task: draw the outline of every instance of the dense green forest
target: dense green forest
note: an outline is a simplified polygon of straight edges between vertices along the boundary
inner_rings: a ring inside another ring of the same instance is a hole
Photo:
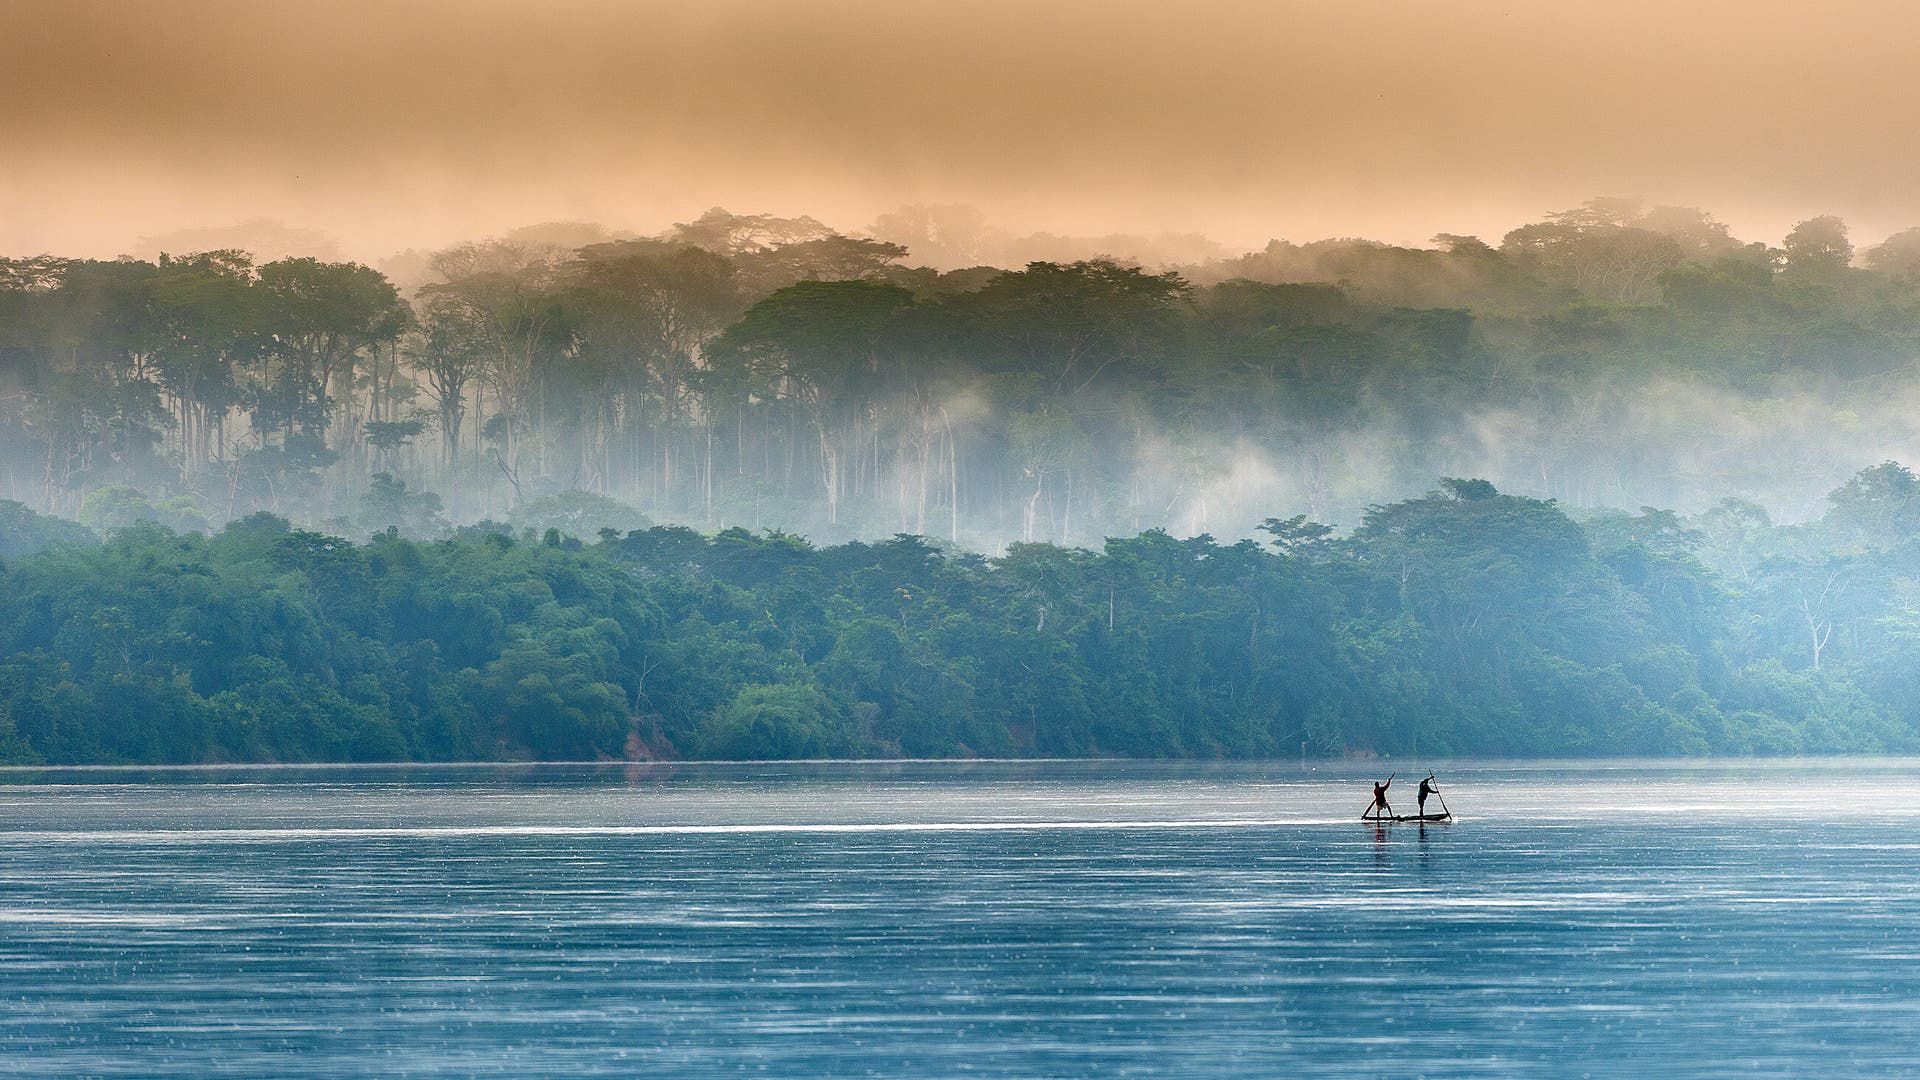
[[[990,558],[917,536],[817,547],[790,533],[732,528],[708,535],[678,525],[601,531],[595,538],[484,523],[436,540],[411,540],[393,528],[357,544],[254,513],[206,536],[144,521],[106,534],[0,502],[0,758],[21,763],[1002,755],[1268,756],[1321,755],[1584,755],[1910,751],[1920,747],[1920,479],[1891,462],[1863,471],[1831,494],[1818,521],[1777,527],[1758,506],[1733,500],[1688,518],[1663,510],[1569,514],[1553,502],[1501,493],[1485,480],[1446,480],[1425,496],[1373,508],[1347,534],[1300,517],[1265,522],[1258,541],[1227,543],[1150,531],[1091,550],[1021,542]]]
[[[1153,270],[1106,258],[969,267],[968,217],[903,211],[852,237],[809,219],[711,213],[648,239],[556,225],[394,261],[388,268],[224,250],[115,261],[0,259],[0,759],[48,762],[965,755],[1607,754],[1920,749],[1920,483],[1894,460],[1920,445],[1920,229],[1856,254],[1837,218],[1806,220],[1777,246],[1740,242],[1702,211],[1601,199],[1513,230],[1497,245],[1445,234],[1423,249],[1338,239]]]
[[[1336,239],[1155,270],[1097,257],[1003,268],[963,264],[994,252],[978,219],[929,207],[887,215],[865,236],[844,235],[812,219],[712,212],[653,237],[619,239],[591,226],[550,226],[370,266],[292,256],[260,262],[236,249],[101,262],[42,256],[0,260],[0,497],[102,529],[146,520],[201,531],[266,510],[308,527],[356,537],[391,522],[418,539],[487,517],[542,528],[535,504],[587,493],[622,532],[644,521],[796,531],[824,544],[912,532],[991,552],[1014,540],[1088,546],[1158,527],[1177,535],[1250,536],[1265,517],[1300,513],[1351,528],[1366,506],[1420,494],[1436,475],[1469,475],[1574,508],[1658,505],[1696,512],[1731,494],[1795,520],[1819,515],[1822,496],[1856,470],[1920,447],[1920,229],[1856,255],[1839,220],[1813,217],[1775,245],[1741,242],[1702,211],[1598,200],[1514,229],[1496,245],[1445,234],[1424,249]]]

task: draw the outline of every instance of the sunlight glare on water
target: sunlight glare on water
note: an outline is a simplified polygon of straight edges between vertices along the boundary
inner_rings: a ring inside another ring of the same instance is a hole
[[[1367,778],[1350,766],[1085,763],[440,767],[380,769],[19,770],[0,773],[0,1075],[63,1076],[1209,1075],[1880,1075],[1920,1072],[1912,1039],[1890,1037],[1920,1020],[1920,806],[1897,795],[1915,790],[1920,762],[1452,765],[1440,777],[1456,823],[1362,826]],[[1396,809],[1411,811],[1413,776],[1393,787]]]

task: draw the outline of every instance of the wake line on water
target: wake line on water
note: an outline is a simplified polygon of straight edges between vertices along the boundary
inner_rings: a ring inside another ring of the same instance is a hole
[[[1077,821],[1008,821],[682,824],[583,826],[557,825],[438,826],[243,829],[229,828],[159,830],[0,831],[0,844],[15,842],[60,844],[141,843],[230,843],[378,839],[449,839],[491,837],[567,837],[684,835],[1067,831],[1099,831],[1261,828],[1286,826],[1356,824],[1352,819],[1314,818],[1266,819],[1232,819]]]

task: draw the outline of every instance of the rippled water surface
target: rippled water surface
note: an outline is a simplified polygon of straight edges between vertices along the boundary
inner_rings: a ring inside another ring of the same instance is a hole
[[[1441,774],[1455,823],[1375,828],[1354,821],[1368,797],[1359,772],[1274,765],[986,764],[0,772],[0,1074],[32,1076],[1242,1076],[1915,1075],[1920,1064],[1920,762],[1804,762],[1620,766],[1454,765]]]

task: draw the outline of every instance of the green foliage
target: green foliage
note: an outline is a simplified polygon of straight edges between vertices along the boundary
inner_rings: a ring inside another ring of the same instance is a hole
[[[1826,520],[1832,529],[1860,544],[1882,548],[1894,546],[1920,535],[1920,479],[1900,464],[1890,461],[1860,472],[1829,496],[1830,509]]]
[[[440,497],[436,493],[409,491],[405,482],[387,473],[376,473],[371,477],[366,493],[360,498],[355,515],[343,524],[351,534],[363,536],[389,530],[411,538],[430,538],[444,534],[448,527],[442,513]]]
[[[201,512],[191,496],[179,495],[153,502],[140,490],[124,485],[108,485],[91,491],[82,502],[79,520],[100,533],[147,522],[159,523],[177,532],[206,532],[209,526],[206,515]]]
[[[623,534],[649,528],[653,524],[646,515],[629,505],[600,494],[577,490],[569,490],[531,500],[513,509],[508,516],[509,524],[519,530],[543,534],[552,528],[564,535],[584,539],[595,537],[604,529]]]
[[[742,687],[730,702],[717,711],[702,733],[698,745],[702,756],[726,759],[807,759],[857,756],[862,747],[855,725],[819,688],[808,685],[775,685],[754,684]]]
[[[0,499],[0,559],[11,559],[29,555],[56,544],[93,544],[96,540],[95,534],[83,525],[55,517],[38,514],[22,503]]]
[[[54,542],[0,564],[0,761],[314,761],[1024,755],[1265,756],[1372,754],[1579,755],[1907,751],[1920,743],[1920,542],[1897,531],[1860,529],[1859,496],[1903,483],[1898,466],[1880,466],[1836,492],[1828,520],[1783,530],[1733,504],[1693,520],[1655,509],[1574,520],[1552,502],[1505,494],[1483,480],[1448,480],[1428,496],[1374,508],[1349,537],[1302,518],[1269,521],[1272,547],[1148,532],[1091,551],[1025,542],[990,560],[913,537],[819,548],[789,533],[652,527],[583,546],[552,528],[532,543],[481,528],[429,543],[386,532],[357,545],[256,513],[207,538],[135,521],[98,543]]]
[[[1798,223],[1782,242],[1785,270],[1799,277],[1831,277],[1844,273],[1853,256],[1854,249],[1848,238],[1847,227],[1841,219],[1832,215],[1822,215]]]

